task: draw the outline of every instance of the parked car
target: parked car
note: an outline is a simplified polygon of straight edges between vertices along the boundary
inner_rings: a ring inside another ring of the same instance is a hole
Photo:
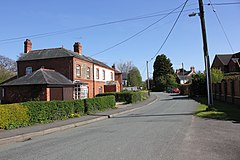
[[[172,93],[180,93],[180,90],[177,88],[173,88],[172,91]]]

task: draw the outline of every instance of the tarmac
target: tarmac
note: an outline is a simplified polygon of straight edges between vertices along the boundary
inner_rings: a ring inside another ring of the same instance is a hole
[[[95,122],[103,120],[119,115],[134,111],[141,108],[142,107],[150,104],[154,102],[158,98],[154,95],[151,95],[148,99],[144,100],[144,101],[133,104],[127,104],[117,103],[116,107],[118,108],[116,109],[111,109],[104,112],[99,112],[94,114],[78,117],[80,118],[72,118],[65,120],[53,121],[55,122],[44,124],[38,124],[31,126],[20,128],[9,130],[0,130],[0,145],[21,142],[29,140],[35,137],[42,136],[53,133],[58,132],[69,129],[85,125]]]

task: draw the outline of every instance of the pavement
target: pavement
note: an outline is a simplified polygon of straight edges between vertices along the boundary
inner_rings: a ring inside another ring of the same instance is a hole
[[[22,142],[29,140],[30,140],[35,137],[42,136],[53,133],[58,132],[69,129],[81,126],[95,122],[103,120],[119,115],[134,111],[139,109],[142,107],[150,104],[157,100],[157,96],[153,95],[151,95],[147,100],[133,104],[125,104],[117,103],[117,109],[111,109],[104,112],[100,112],[90,115],[83,116],[78,118],[72,118],[65,120],[54,121],[54,122],[46,124],[37,124],[35,125],[22,128],[19,128],[11,130],[0,130],[0,145],[9,144],[11,143]]]

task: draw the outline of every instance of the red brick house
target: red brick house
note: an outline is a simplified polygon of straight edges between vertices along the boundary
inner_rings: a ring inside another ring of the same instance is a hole
[[[82,54],[82,47],[80,43],[76,42],[73,46],[73,51],[63,48],[53,48],[36,50],[32,50],[32,43],[28,38],[24,43],[24,52],[23,56],[19,58],[17,62],[18,74],[18,78],[17,80],[27,75],[31,75],[37,71],[42,68],[52,70],[57,74],[60,74],[70,81],[71,81],[72,85],[68,84],[67,85],[72,87],[71,93],[69,88],[66,92],[69,94],[66,98],[66,94],[67,93],[63,92],[65,85],[62,89],[62,95],[65,95],[58,98],[46,98],[48,94],[53,96],[58,93],[52,93],[50,88],[49,93],[44,91],[42,94],[45,99],[41,98],[39,99],[44,100],[50,100],[57,99],[61,100],[68,99],[76,99],[91,98],[100,93],[103,93],[109,91],[121,91],[121,79],[118,77],[122,74],[118,72],[113,68],[95,59],[89,57]],[[3,100],[8,93],[8,89],[10,86],[11,80],[8,85],[4,84],[1,85],[3,94]],[[18,82],[22,81],[16,81],[15,85],[19,83],[18,89],[20,85],[23,89],[27,88],[22,84]],[[7,99],[8,102],[16,102],[16,100]],[[114,83],[115,87],[109,88],[109,84],[113,85]],[[30,100],[30,96],[28,99],[24,99],[23,101]],[[14,88],[14,85],[10,87]],[[31,84],[34,86],[35,84]]]
[[[240,64],[239,58],[240,60],[240,52],[233,54],[219,54],[215,55],[211,68],[215,68],[220,69],[225,73],[234,72],[239,72],[240,70],[240,66],[239,62]]]

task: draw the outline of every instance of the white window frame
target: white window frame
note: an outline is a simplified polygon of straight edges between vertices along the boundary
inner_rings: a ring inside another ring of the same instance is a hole
[[[81,65],[76,65],[76,75],[77,77],[81,77]]]
[[[26,76],[27,75],[32,73],[32,67],[26,67],[25,72]]]

